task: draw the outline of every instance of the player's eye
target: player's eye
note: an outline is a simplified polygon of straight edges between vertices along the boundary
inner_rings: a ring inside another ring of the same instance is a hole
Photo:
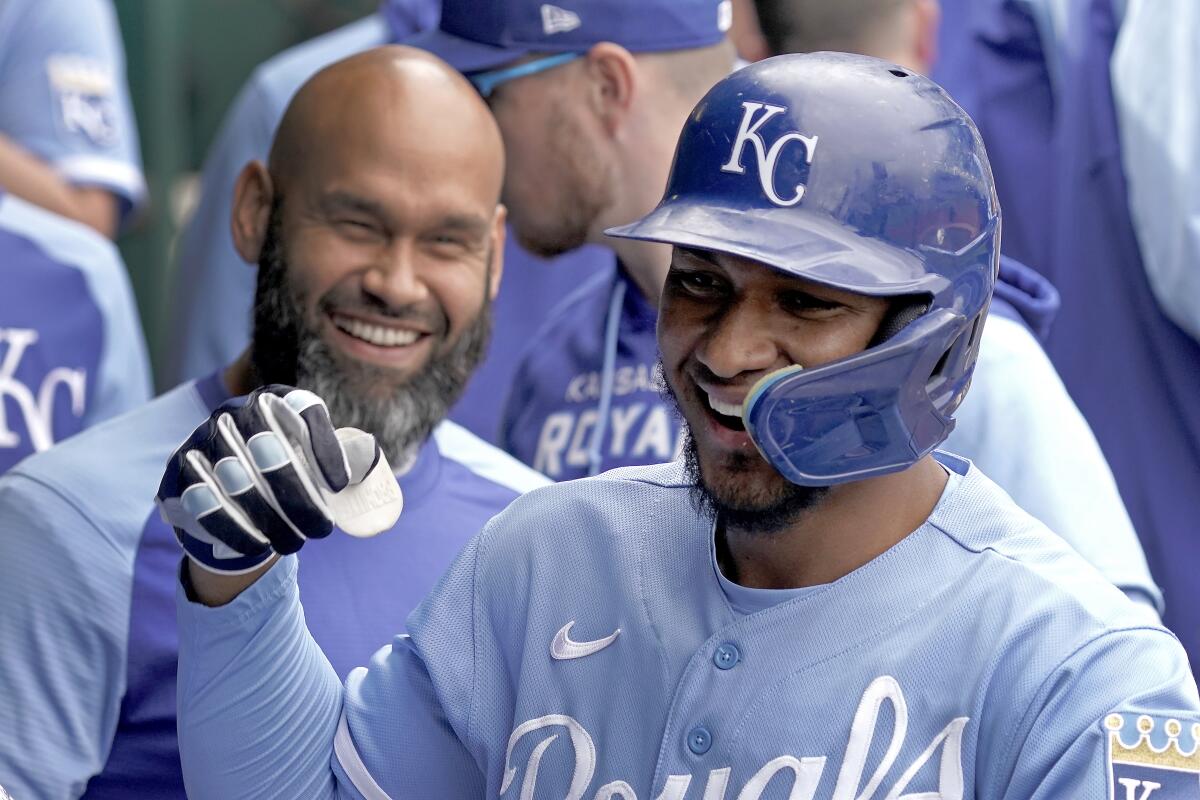
[[[815,317],[827,316],[845,307],[841,303],[823,298],[804,292],[789,292],[781,297],[781,304],[783,308],[791,313]]]
[[[473,252],[477,247],[478,243],[471,238],[458,233],[448,232],[437,232],[424,237],[427,246],[435,256],[446,258],[460,258],[466,254]]]
[[[701,270],[673,267],[668,274],[667,282],[669,287],[678,289],[687,294],[697,297],[714,297],[720,295],[725,289],[725,282],[719,277],[710,272]]]
[[[343,218],[334,220],[334,226],[342,236],[353,241],[366,241],[376,239],[383,235],[381,229],[373,222],[357,218]]]

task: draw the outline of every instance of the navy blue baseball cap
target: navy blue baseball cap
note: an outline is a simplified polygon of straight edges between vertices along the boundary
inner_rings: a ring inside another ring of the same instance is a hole
[[[493,69],[532,53],[584,52],[597,42],[614,42],[634,53],[698,48],[720,42],[733,21],[731,0],[525,0],[443,0],[440,27],[417,35],[404,43],[427,50],[464,73]]]

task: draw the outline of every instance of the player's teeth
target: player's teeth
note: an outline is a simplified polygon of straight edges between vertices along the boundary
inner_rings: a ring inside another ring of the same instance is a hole
[[[413,331],[392,329],[383,326],[373,325],[357,320],[341,318],[337,318],[336,323],[339,328],[353,336],[374,345],[390,347],[410,345],[419,338],[419,334]]]
[[[710,407],[719,414],[735,417],[741,417],[742,411],[741,405],[725,403],[709,395],[708,398]]]

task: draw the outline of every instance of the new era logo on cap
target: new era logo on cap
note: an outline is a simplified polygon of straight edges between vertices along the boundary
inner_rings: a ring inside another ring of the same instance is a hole
[[[732,0],[721,0],[717,9],[717,28],[722,32],[728,32],[732,26],[733,20],[733,13]]]
[[[572,31],[580,27],[582,23],[577,13],[549,4],[543,4],[540,9],[544,35],[550,35]]]
[[[731,0],[441,0],[441,21],[438,29],[419,34],[405,43],[434,53],[463,73],[478,73],[511,66],[529,54],[581,53],[600,42],[614,42],[633,53],[658,52],[706,47],[720,42],[733,18]]]

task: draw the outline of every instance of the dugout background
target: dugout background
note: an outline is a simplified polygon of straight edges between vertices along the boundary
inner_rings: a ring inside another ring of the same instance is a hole
[[[173,244],[195,201],[197,178],[209,145],[239,88],[257,64],[279,51],[373,12],[378,0],[112,0],[118,14],[127,56],[127,75],[140,136],[143,163],[150,194],[147,211],[124,231],[118,243],[131,275],[157,378],[165,355],[174,265]]]

